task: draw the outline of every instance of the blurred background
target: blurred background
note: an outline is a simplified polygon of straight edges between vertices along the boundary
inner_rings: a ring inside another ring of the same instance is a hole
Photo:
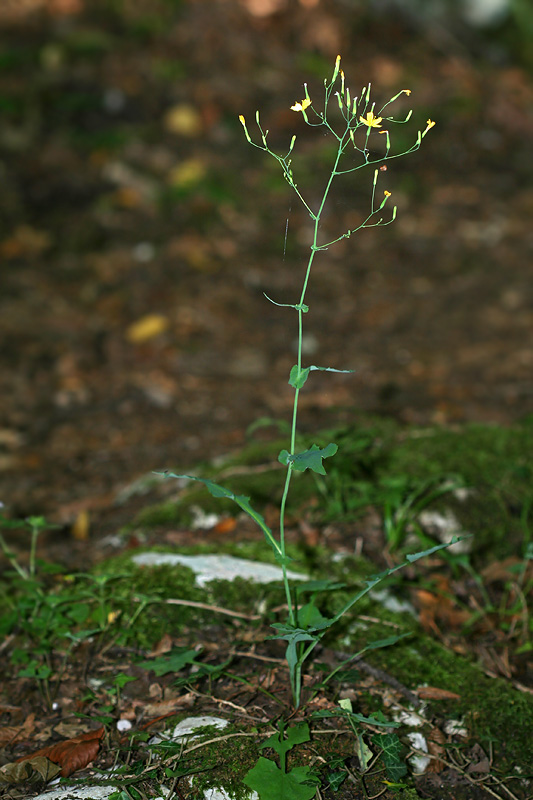
[[[409,147],[430,117],[437,123],[415,155],[391,161],[379,181],[399,209],[395,225],[362,232],[318,255],[309,289],[305,347],[307,363],[355,370],[354,375],[313,374],[302,395],[302,429],[357,423],[366,414],[389,414],[407,423],[452,425],[465,421],[507,423],[533,413],[532,254],[533,8],[529,0],[0,0],[0,499],[11,514],[45,513],[68,521],[87,508],[98,515],[131,480],[154,469],[187,466],[239,448],[257,418],[289,419],[292,393],[286,379],[295,359],[296,315],[266,302],[263,291],[280,303],[297,302],[307,259],[310,222],[273,162],[246,143],[237,115],[245,114],[252,136],[257,108],[274,150],[285,151],[294,132],[298,135],[293,164],[298,185],[316,202],[330,163],[332,140],[290,110],[307,81],[311,97],[319,97],[338,53],[353,95],[371,80],[378,107],[404,87],[413,93],[398,100],[394,114],[414,109],[410,124],[394,128],[393,151]],[[367,216],[373,169],[338,182],[323,224],[334,237]]]

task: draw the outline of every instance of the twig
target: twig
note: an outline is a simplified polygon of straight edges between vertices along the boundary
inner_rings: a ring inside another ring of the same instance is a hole
[[[251,621],[256,621],[262,618],[260,615],[250,615],[224,608],[200,602],[173,598],[165,598],[157,601],[165,604],[186,606],[189,607],[198,608],[234,617]],[[135,597],[132,599],[137,602],[142,602],[141,598]]]
[[[450,769],[455,770],[471,784],[477,787],[481,787],[498,800],[502,800],[502,796],[493,790],[490,786],[486,785],[485,779],[476,780],[470,776],[466,770],[440,756],[431,754],[413,747],[410,750],[415,754],[440,762]],[[517,796],[512,793],[502,782],[489,775],[487,778],[492,778],[501,788],[505,790],[512,800],[518,800]]]
[[[285,659],[263,656],[257,654],[253,652],[245,652],[234,650],[230,650],[229,654],[234,656],[252,658],[252,659],[267,662],[278,664],[286,664]]]

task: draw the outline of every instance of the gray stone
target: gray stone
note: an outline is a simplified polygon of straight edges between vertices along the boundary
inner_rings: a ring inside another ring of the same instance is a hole
[[[253,580],[258,583],[268,583],[281,580],[283,576],[281,568],[273,565],[220,554],[206,555],[183,555],[171,553],[158,553],[148,552],[133,556],[133,562],[139,566],[182,565],[191,568],[196,574],[196,582],[200,587],[216,579],[232,581],[235,577]],[[307,580],[308,576],[301,573],[286,571],[290,580]]]

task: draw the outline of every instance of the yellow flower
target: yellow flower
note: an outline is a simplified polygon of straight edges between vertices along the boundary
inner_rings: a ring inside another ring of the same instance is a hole
[[[401,90],[408,96],[410,96],[411,92],[411,90],[409,89],[403,89],[405,90]]]
[[[291,105],[291,110],[299,112],[303,112],[304,111],[310,106],[312,101],[310,99],[306,98],[301,101],[301,103],[295,103],[292,107]]]
[[[245,117],[243,115],[239,115],[239,119],[242,125],[245,126]]]
[[[391,196],[391,192],[390,192],[386,190],[384,192],[385,197],[389,197]]]
[[[359,120],[370,128],[377,128],[381,126],[382,117],[375,117],[374,113],[371,111],[367,113],[366,117],[360,116]]]
[[[428,119],[427,122],[427,130],[431,129],[436,123],[430,119]]]

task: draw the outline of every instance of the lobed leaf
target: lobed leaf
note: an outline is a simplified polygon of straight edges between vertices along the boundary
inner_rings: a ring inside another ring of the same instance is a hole
[[[324,476],[326,472],[322,463],[322,459],[333,456],[338,451],[338,446],[333,443],[329,443],[326,447],[321,449],[315,444],[309,449],[300,453],[294,454],[289,454],[287,450],[282,450],[277,458],[281,463],[286,465],[290,463],[295,470],[303,472],[309,469]]]

